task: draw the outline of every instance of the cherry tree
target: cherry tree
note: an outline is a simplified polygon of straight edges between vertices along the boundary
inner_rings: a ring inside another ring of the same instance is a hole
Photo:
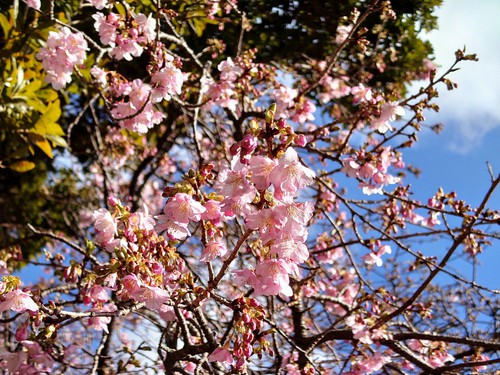
[[[431,62],[431,47],[418,38],[417,25],[434,28],[432,10],[439,1],[409,2],[410,12],[398,1],[348,1],[338,7],[335,22],[315,31],[300,5],[273,1],[267,12],[258,13],[263,3],[231,0],[133,1],[87,0],[69,2],[16,0],[0,13],[4,40],[2,96],[0,106],[5,115],[0,162],[3,187],[14,177],[13,197],[1,201],[7,212],[1,216],[0,280],[0,370],[7,374],[65,373],[72,374],[166,373],[171,374],[458,374],[493,373],[499,370],[499,292],[478,283],[470,270],[476,270],[482,253],[498,243],[500,214],[487,204],[500,182],[492,167],[478,206],[470,205],[455,193],[436,187],[436,194],[425,198],[407,182],[419,169],[405,163],[405,152],[415,144],[423,128],[439,133],[441,126],[426,124],[425,113],[440,110],[435,101],[439,90],[457,88],[449,76],[461,64],[477,57],[458,49],[453,66],[439,69]],[[273,20],[293,14],[283,30],[275,34]],[[301,45],[305,39],[311,48],[290,55],[294,42]],[[44,203],[30,199],[29,186],[35,186]]]

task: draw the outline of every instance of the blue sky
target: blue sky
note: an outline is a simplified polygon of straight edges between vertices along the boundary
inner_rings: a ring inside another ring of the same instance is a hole
[[[454,62],[454,51],[465,46],[468,53],[477,53],[479,62],[463,62],[461,69],[449,78],[458,83],[458,89],[449,92],[442,86],[437,102],[441,108],[440,113],[427,115],[426,120],[427,124],[444,123],[445,131],[439,136],[429,131],[420,134],[420,140],[411,151],[406,151],[404,157],[405,161],[422,169],[422,176],[412,182],[413,190],[417,192],[417,197],[423,199],[434,193],[440,185],[446,191],[456,191],[460,197],[476,207],[489,186],[490,178],[486,163],[490,163],[495,175],[500,173],[500,26],[497,19],[500,12],[500,1],[496,0],[471,1],[467,0],[446,0],[438,12],[439,29],[426,36],[434,46],[436,58],[435,62],[445,70]],[[482,265],[478,280],[490,287],[500,289],[500,284],[496,276],[500,265],[499,242],[497,242],[478,257]],[[500,209],[500,192],[496,192],[488,206],[494,209]]]

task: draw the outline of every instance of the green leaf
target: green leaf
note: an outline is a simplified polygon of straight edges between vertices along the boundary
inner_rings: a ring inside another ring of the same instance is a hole
[[[35,168],[35,163],[34,163],[30,161],[24,160],[23,161],[19,161],[15,163],[10,164],[8,167],[13,170],[19,172],[23,173],[31,170]]]

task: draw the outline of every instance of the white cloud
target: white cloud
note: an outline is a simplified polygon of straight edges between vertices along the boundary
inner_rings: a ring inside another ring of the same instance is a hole
[[[450,148],[463,153],[471,151],[480,146],[483,139],[491,130],[500,126],[500,24],[497,19],[500,12],[500,0],[483,0],[479,1],[461,0],[445,0],[443,5],[437,12],[439,28],[426,36],[434,46],[436,59],[436,63],[441,66],[437,73],[444,72],[454,61],[454,52],[466,45],[466,53],[477,53],[479,62],[464,62],[460,64],[460,70],[451,74],[450,78],[458,84],[458,89],[447,92],[443,85],[440,89],[440,96],[438,100],[441,110],[437,115],[428,116],[429,122],[442,122],[452,132]]]

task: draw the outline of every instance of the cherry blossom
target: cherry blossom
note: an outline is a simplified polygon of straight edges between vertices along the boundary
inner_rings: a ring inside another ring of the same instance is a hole
[[[64,27],[58,32],[50,31],[45,48],[41,48],[39,52],[36,54],[36,58],[42,61],[42,65],[47,72],[46,81],[51,84],[54,89],[58,90],[63,88],[67,84],[71,82],[71,76],[75,67],[85,61],[86,57],[86,50],[88,50],[88,45],[82,33],[72,33],[68,28]]]
[[[22,313],[28,310],[34,312],[38,311],[39,307],[31,297],[31,295],[29,292],[25,292],[19,289],[17,289],[7,293],[2,296],[0,304],[0,313],[1,313],[10,309],[15,312]]]

